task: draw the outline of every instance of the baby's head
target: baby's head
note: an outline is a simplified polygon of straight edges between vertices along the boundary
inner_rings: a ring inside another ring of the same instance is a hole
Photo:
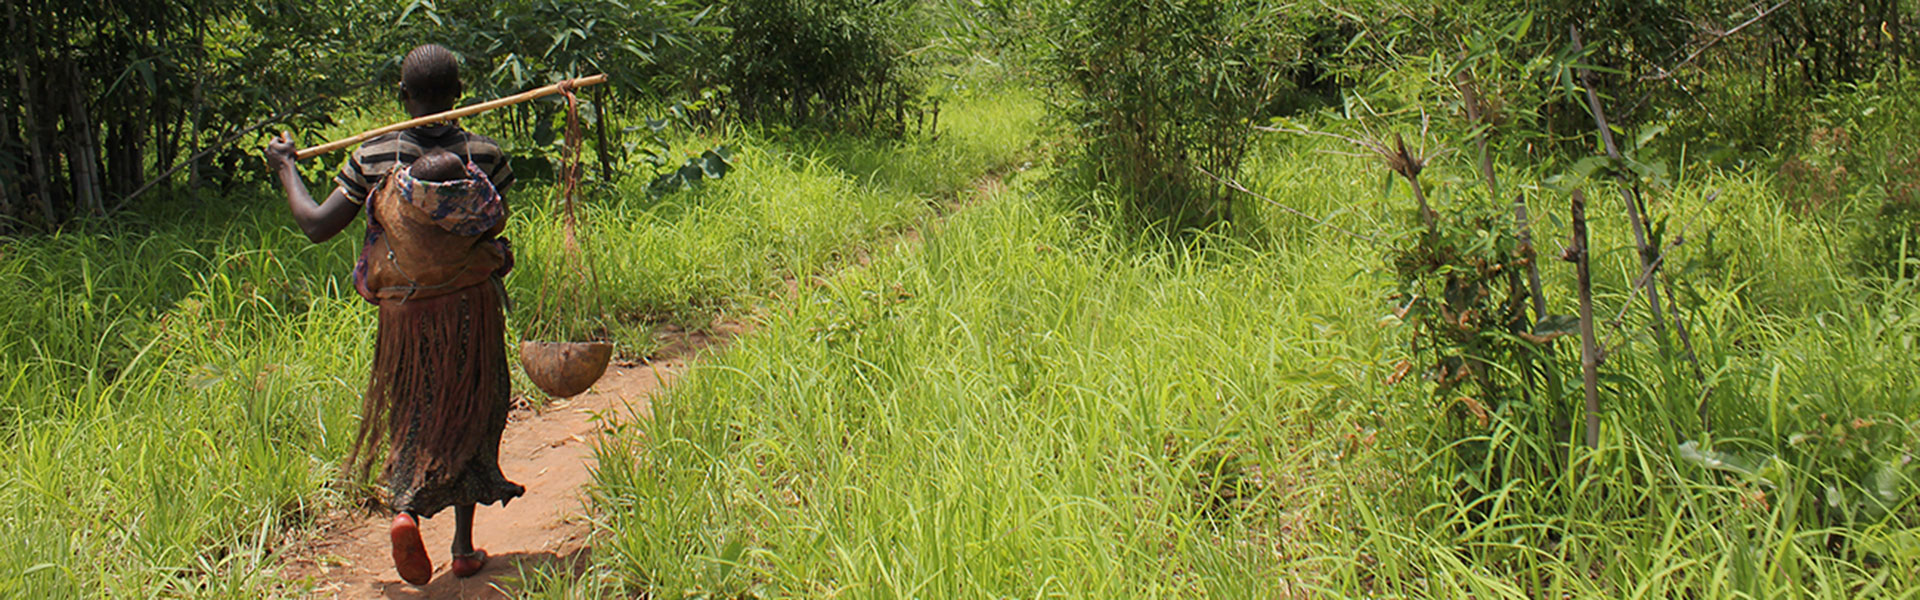
[[[412,177],[420,181],[443,182],[464,179],[467,174],[464,163],[459,156],[444,149],[437,148],[427,152],[411,164],[410,169]]]

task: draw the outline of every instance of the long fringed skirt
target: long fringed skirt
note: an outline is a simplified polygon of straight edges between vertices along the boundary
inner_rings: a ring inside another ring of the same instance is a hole
[[[426,300],[390,301],[380,303],[376,348],[371,380],[364,400],[362,425],[354,452],[361,473],[366,471],[365,461],[383,445],[389,450],[381,472],[390,493],[388,504],[394,510],[427,518],[452,505],[505,503],[524,494],[524,487],[506,480],[499,467],[498,451],[508,412],[511,383],[506,357],[501,290],[490,282]]]

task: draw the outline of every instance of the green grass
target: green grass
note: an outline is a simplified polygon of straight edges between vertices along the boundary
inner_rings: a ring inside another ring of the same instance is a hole
[[[632,354],[650,350],[652,322],[702,324],[718,311],[755,319],[758,327],[656,402],[653,420],[624,426],[601,453],[594,497],[602,526],[588,574],[525,573],[536,597],[1369,597],[1821,598],[1920,597],[1920,514],[1913,457],[1920,449],[1920,307],[1913,282],[1856,277],[1841,220],[1797,215],[1768,172],[1687,168],[1652,203],[1689,242],[1673,248],[1671,267],[1709,386],[1696,385],[1686,365],[1659,355],[1629,282],[1640,271],[1614,190],[1593,187],[1594,273],[1600,313],[1627,315],[1601,332],[1617,348],[1604,365],[1605,428],[1600,448],[1560,454],[1502,412],[1477,428],[1453,418],[1427,382],[1386,383],[1410,348],[1407,329],[1392,318],[1386,250],[1258,205],[1231,231],[1149,240],[1112,218],[1114,199],[1053,165],[1013,174],[1043,140],[1039,104],[1020,92],[969,92],[947,106],[941,138],[885,142],[749,129],[685,136],[685,146],[735,145],[739,171],[700,190],[652,200],[633,179],[589,192],[585,238],[608,316],[553,326],[528,299],[558,288],[561,231],[544,183],[531,183],[515,197],[517,332],[613,336]],[[273,552],[322,510],[352,500],[327,484],[355,420],[373,318],[344,282],[355,239],[314,247],[297,236],[272,194],[256,192],[180,204],[144,222],[7,242],[0,247],[0,524],[0,597],[253,597],[278,591]],[[1255,150],[1243,178],[1252,188],[1346,228],[1398,240],[1415,222],[1403,188],[1381,191],[1382,168],[1317,141],[1268,139]],[[1477,201],[1472,168],[1458,155],[1427,168],[1438,208]],[[1553,256],[1567,235],[1563,195],[1530,193],[1542,256]],[[946,221],[931,221],[989,170],[1012,181]],[[1553,313],[1574,313],[1570,266],[1542,262]],[[1455,443],[1489,448],[1483,465],[1462,465]],[[925,227],[921,243],[877,243],[909,227]],[[1716,426],[1709,436],[1692,416],[1704,396]],[[1503,181],[1538,181],[1541,174],[1514,170]]]
[[[769,304],[763,325],[655,403],[653,421],[628,426],[601,454],[595,500],[604,517],[594,568],[585,578],[541,577],[547,596],[745,597],[1591,597],[1834,598],[1920,595],[1920,548],[1912,456],[1920,446],[1919,360],[1910,349],[1920,323],[1911,285],[1857,279],[1829,252],[1821,224],[1793,216],[1766,177],[1705,170],[1685,175],[1654,209],[1694,228],[1674,258],[1700,356],[1711,382],[1715,435],[1703,436],[1692,416],[1697,387],[1634,326],[1603,328],[1603,339],[1626,341],[1608,361],[1603,445],[1564,457],[1522,439],[1503,413],[1471,437],[1510,465],[1562,460],[1576,476],[1496,481],[1494,491],[1467,507],[1453,491],[1473,474],[1449,459],[1457,430],[1425,383],[1384,383],[1409,346],[1391,314],[1384,251],[1265,208],[1258,245],[1216,236],[1142,242],[1099,213],[1112,202],[1068,175],[1022,176],[1009,191],[954,217],[924,240]],[[1256,189],[1353,230],[1394,233],[1414,222],[1405,194],[1380,195],[1380,166],[1307,142],[1267,144],[1254,156],[1247,179]],[[1596,297],[1609,316],[1634,295],[1626,283],[1639,272],[1616,196],[1601,187],[1593,196]],[[1543,262],[1554,313],[1573,313],[1570,265]],[[1429,167],[1439,186],[1472,186],[1471,166],[1459,161]],[[1565,237],[1564,217],[1541,217],[1535,237],[1549,257]],[[1536,193],[1534,215],[1565,213],[1564,197]],[[1691,440],[1734,467],[1714,468],[1680,449]],[[1869,506],[1882,472],[1890,483],[1882,518]],[[1470,193],[1439,193],[1436,203],[1472,201]]]
[[[371,309],[351,291],[347,278],[361,233],[357,225],[326,245],[309,245],[293,228],[279,197],[263,190],[173,201],[141,221],[0,243],[0,411],[0,564],[0,597],[256,597],[299,590],[279,586],[274,552],[325,509],[349,500],[329,482],[355,424],[374,322]],[[700,190],[649,201],[633,179],[588,194],[587,249],[602,278],[605,308],[618,317],[609,333],[637,354],[650,350],[652,320],[695,322],[745,295],[774,291],[785,277],[818,273],[854,250],[921,221],[973,176],[1011,164],[1029,144],[1037,105],[1018,92],[977,94],[950,110],[952,127],[938,140],[866,141],[831,139],[781,141],[770,134],[738,130],[698,138],[739,148],[738,171]],[[546,182],[523,178],[508,231],[523,262],[507,284],[521,304],[515,326],[534,330],[529,299],[550,288],[560,235]]]

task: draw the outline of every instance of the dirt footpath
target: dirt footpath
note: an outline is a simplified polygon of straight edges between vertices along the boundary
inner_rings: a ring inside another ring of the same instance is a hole
[[[740,332],[738,326],[720,325],[711,333],[686,334],[669,328],[661,334],[665,347],[650,361],[617,363],[588,393],[534,410],[515,411],[503,436],[499,462],[506,478],[527,487],[527,494],[505,506],[478,506],[473,542],[492,556],[484,570],[473,578],[455,578],[447,570],[453,525],[451,509],[422,522],[422,533],[436,569],[429,585],[416,587],[402,582],[392,566],[387,532],[392,515],[354,511],[327,516],[309,544],[286,559],[284,573],[289,582],[316,581],[313,598],[483,599],[508,597],[509,582],[523,570],[558,563],[584,564],[591,525],[586,521],[585,488],[591,482],[596,438],[609,424],[649,417],[652,396],[681,377],[702,349],[725,343]]]

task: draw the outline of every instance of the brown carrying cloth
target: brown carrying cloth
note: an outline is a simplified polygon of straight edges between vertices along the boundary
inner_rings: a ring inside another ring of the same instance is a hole
[[[362,421],[348,464],[352,474],[364,478],[381,446],[388,449],[382,469],[392,509],[428,518],[448,506],[503,503],[524,494],[524,488],[505,479],[498,468],[498,447],[506,419],[511,385],[506,358],[503,291],[493,276],[507,265],[504,244],[492,243],[504,221],[504,208],[488,186],[479,193],[447,194],[442,199],[466,206],[437,206],[416,186],[410,197],[401,190],[416,183],[401,170],[389,175],[369,201],[370,233],[363,254],[364,283],[359,286],[379,304],[379,320],[372,376],[363,401]],[[484,185],[485,175],[469,172]]]
[[[506,206],[478,166],[467,163],[467,178],[448,182],[416,181],[407,167],[396,168],[385,177],[367,201],[368,231],[355,272],[356,288],[371,302],[424,299],[453,292],[504,274],[511,268],[511,248],[498,236],[506,222]]]

